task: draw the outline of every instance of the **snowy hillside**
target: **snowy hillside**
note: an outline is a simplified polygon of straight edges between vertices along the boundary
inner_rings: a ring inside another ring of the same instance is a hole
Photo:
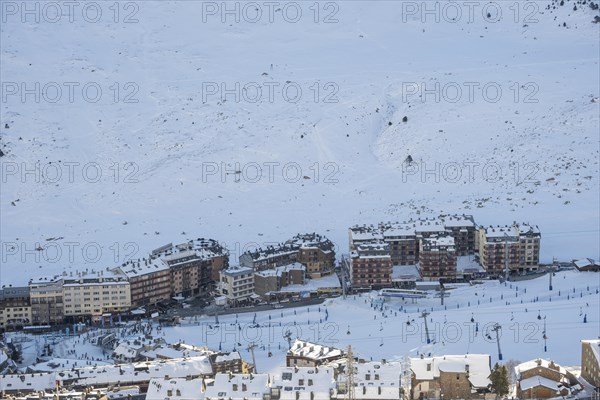
[[[65,6],[57,23],[49,9],[37,24],[30,15],[23,23],[22,10],[3,9],[1,32],[2,100],[0,118],[2,184],[0,208],[2,244],[1,283],[24,284],[32,276],[88,267],[103,268],[140,256],[163,244],[208,236],[227,243],[233,262],[248,245],[284,240],[297,232],[320,232],[338,244],[338,254],[347,251],[347,227],[354,224],[406,219],[421,214],[468,212],[482,225],[528,221],[539,226],[542,233],[542,260],[600,257],[598,223],[599,25],[591,22],[599,11],[572,1],[526,3],[518,11],[505,2],[491,3],[490,16],[481,13],[487,3],[481,3],[470,19],[468,8],[452,21],[455,10],[442,8],[437,18],[417,8],[421,2],[356,1],[333,3],[293,3],[303,12],[296,23],[290,2],[274,8],[271,23],[267,7],[255,11],[237,3],[243,15],[238,22],[210,2],[167,1],[119,3],[118,12],[107,3],[99,3],[102,14],[97,22],[77,8],[71,22]],[[23,94],[39,83],[38,97]],[[253,12],[263,13],[256,23]]]

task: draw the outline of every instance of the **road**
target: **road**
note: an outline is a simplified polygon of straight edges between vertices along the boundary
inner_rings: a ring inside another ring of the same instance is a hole
[[[272,304],[234,308],[227,308],[220,306],[216,306],[212,304],[206,307],[197,306],[192,303],[191,307],[183,309],[171,309],[167,311],[167,316],[188,317],[204,315],[213,316],[218,312],[219,315],[238,314],[272,310],[276,310]],[[280,303],[283,309],[307,306],[322,304],[327,299],[323,298],[314,298],[312,299],[302,300],[284,303]]]

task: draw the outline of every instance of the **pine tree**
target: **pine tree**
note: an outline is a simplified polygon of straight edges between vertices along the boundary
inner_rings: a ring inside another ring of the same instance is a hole
[[[507,395],[509,391],[509,385],[508,372],[507,368],[503,365],[501,366],[497,363],[496,363],[490,375],[491,387],[491,391],[496,394],[497,397],[501,397]]]

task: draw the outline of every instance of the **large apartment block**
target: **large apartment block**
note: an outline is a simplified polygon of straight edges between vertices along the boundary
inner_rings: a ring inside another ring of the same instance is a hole
[[[462,256],[476,253],[477,227],[472,216],[468,215],[443,215],[436,218],[413,219],[403,222],[393,222],[381,223],[377,226],[357,226],[350,228],[349,237],[351,252],[359,244],[373,241],[382,240],[389,244],[392,261],[393,265],[413,265],[419,262],[420,240],[433,237],[450,236],[454,239],[456,256]]]
[[[117,272],[107,270],[94,272],[81,273],[76,276],[63,277],[64,316],[74,321],[84,320],[90,317],[93,322],[99,321],[105,313],[118,313],[128,311],[131,307],[130,284],[125,275]]]
[[[521,224],[514,223],[510,226],[482,227],[479,230],[479,255],[481,264],[490,275],[500,275],[505,273],[507,268],[510,274],[521,274],[537,270],[539,266],[540,243],[541,235],[538,228],[525,223]]]
[[[31,302],[32,326],[61,324],[63,320],[63,298],[62,277],[58,276],[48,277],[30,281],[29,286]]]
[[[600,389],[600,339],[596,339],[594,340],[582,340],[581,374],[583,378],[597,389]]]
[[[332,242],[324,236],[314,233],[308,234],[299,234],[284,243],[270,246],[265,249],[260,248],[255,251],[248,251],[241,255],[239,259],[240,265],[258,271],[270,269],[299,262],[305,266],[307,275],[312,278],[317,278],[323,275],[327,275],[333,272],[335,265],[335,255],[334,246]]]
[[[350,279],[354,287],[371,288],[387,287],[391,285],[392,267],[392,262],[390,254],[389,245],[383,242],[374,242],[370,243],[364,243],[357,246],[355,250],[350,253]]]
[[[131,294],[131,303],[132,307],[137,307],[169,300],[171,296],[171,275],[168,264],[161,259],[150,257],[126,262],[120,267],[115,268],[113,271],[125,275],[129,281]]]
[[[457,262],[455,246],[455,240],[451,235],[428,238],[420,240],[419,270],[424,280],[438,280],[441,278],[455,278],[457,270]]]
[[[18,329],[31,324],[31,310],[29,288],[27,287],[5,287],[0,290],[0,331]]]
[[[177,295],[186,296],[191,296],[203,294],[208,294],[218,280],[220,270],[227,267],[229,259],[227,250],[215,240],[200,238],[188,242],[177,245],[169,244],[153,251],[151,256],[162,258],[169,267],[170,271],[171,292]]]

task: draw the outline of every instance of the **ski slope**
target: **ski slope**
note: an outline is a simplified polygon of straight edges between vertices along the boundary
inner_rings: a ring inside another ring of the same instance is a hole
[[[584,4],[573,10],[574,2],[533,2],[534,8],[511,10],[508,3],[497,3],[504,17],[492,23],[478,11],[470,21],[466,9],[458,20],[448,18],[451,9],[438,18],[405,7],[411,2],[363,1],[320,3],[318,17],[308,3],[298,3],[303,15],[296,23],[283,18],[284,3],[274,11],[272,23],[266,16],[253,23],[248,15],[239,20],[207,8],[209,2],[164,1],[121,3],[118,19],[108,3],[101,3],[102,18],[93,24],[78,15],[51,23],[8,13],[0,28],[3,93],[0,115],[2,186],[0,206],[2,251],[1,284],[26,284],[30,277],[91,268],[102,269],[145,255],[157,246],[208,236],[226,243],[234,263],[243,250],[283,240],[299,232],[320,232],[337,244],[337,254],[347,251],[347,229],[350,225],[447,213],[470,213],[483,225],[528,221],[539,226],[542,233],[542,261],[600,256],[598,222],[599,43],[598,25],[590,22],[597,13]],[[281,91],[287,83],[303,91],[297,100],[293,91]],[[39,99],[20,90],[34,88],[40,83]],[[52,81],[64,90],[57,101],[52,93]],[[72,100],[65,84],[74,84]],[[254,82],[264,90],[256,97]],[[277,85],[270,97],[268,85]],[[415,164],[404,164],[409,155]]]
[[[298,338],[340,348],[352,345],[355,355],[368,360],[400,360],[407,356],[461,354],[490,354],[492,363],[498,361],[496,340],[491,328],[497,323],[501,325],[500,342],[504,362],[514,360],[523,362],[540,357],[552,360],[564,366],[581,365],[581,339],[596,339],[600,334],[600,274],[587,272],[566,271],[557,273],[553,278],[553,291],[548,291],[548,276],[528,281],[501,284],[497,281],[489,281],[479,285],[462,287],[450,290],[445,302],[446,310],[440,303],[440,299],[431,295],[415,302],[398,300],[386,301],[382,309],[376,292],[344,298],[329,299],[317,306],[244,313],[218,316],[218,323],[214,316],[186,317],[178,327],[164,327],[158,332],[155,326],[151,336],[164,338],[169,344],[180,341],[199,346],[208,346],[211,350],[240,351],[244,360],[251,362],[252,358],[247,346],[256,342],[255,355],[258,372],[269,372],[285,364],[285,356],[288,346],[286,334],[289,330],[292,341]],[[55,357],[74,360],[93,365],[99,360],[110,360],[110,356],[84,339],[86,335],[59,340],[53,347]],[[25,365],[35,360],[36,343],[31,340],[24,351]],[[427,318],[431,343],[427,344],[424,322],[421,317],[423,309],[431,313]],[[544,352],[544,320],[547,339]]]

